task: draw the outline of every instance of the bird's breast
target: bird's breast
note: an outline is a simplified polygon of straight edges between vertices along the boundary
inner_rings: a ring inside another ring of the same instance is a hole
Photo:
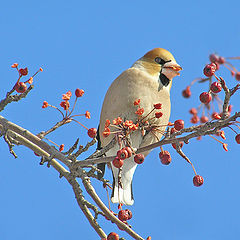
[[[101,136],[104,129],[106,119],[113,120],[114,118],[121,117],[125,120],[131,120],[136,121],[137,117],[135,113],[138,107],[144,108],[143,116],[145,116],[153,109],[153,105],[157,103],[162,103],[162,109],[156,111],[160,111],[164,114],[162,117],[158,119],[154,118],[150,122],[158,125],[165,125],[168,123],[170,114],[170,98],[169,91],[164,87],[159,89],[159,82],[155,79],[143,71],[135,68],[130,68],[122,73],[111,85],[108,90],[105,97],[102,109],[100,121],[100,132],[101,140],[104,146],[112,139],[110,138],[106,139]],[[136,99],[140,99],[140,105],[135,107],[133,103]],[[152,114],[148,116],[148,120],[149,119],[153,118],[156,110]]]

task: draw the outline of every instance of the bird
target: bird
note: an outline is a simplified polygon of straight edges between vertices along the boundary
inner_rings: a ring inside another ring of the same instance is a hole
[[[141,106],[144,110],[143,119],[145,115],[151,125],[160,126],[158,131],[145,131],[145,133],[139,130],[135,131],[131,134],[130,139],[132,149],[137,149],[156,142],[160,140],[168,124],[171,110],[170,93],[173,78],[180,75],[179,71],[182,69],[173,56],[168,50],[161,48],[154,48],[148,52],[142,57],[137,60],[132,66],[120,74],[112,83],[106,93],[102,106],[98,131],[98,148],[103,148],[109,144],[115,136],[111,134],[107,137],[103,136],[106,120],[112,121],[119,117],[124,120],[129,120],[136,121],[138,117],[136,114],[136,106],[133,104],[136,99],[140,99]],[[121,168],[121,180],[119,174],[119,169],[114,166],[111,161],[110,167],[112,171],[113,178],[111,202],[127,205],[133,205],[134,202],[133,193],[132,181],[135,170],[138,164],[134,161],[134,156],[124,160],[124,164]],[[161,111],[163,114],[161,118],[154,118],[153,114],[147,115],[153,108],[155,103],[161,103]],[[106,152],[106,156],[116,156],[120,144],[116,143],[111,149]],[[105,163],[100,163],[97,167],[101,170],[98,174],[99,179],[103,177],[105,172]],[[142,155],[147,156],[150,151],[146,151]]]

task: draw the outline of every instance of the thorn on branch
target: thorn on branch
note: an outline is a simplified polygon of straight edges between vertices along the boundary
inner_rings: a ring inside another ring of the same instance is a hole
[[[75,161],[77,157],[84,152],[86,152],[89,148],[90,147],[94,145],[97,141],[95,137],[92,141],[87,143],[85,147],[84,148],[81,144],[79,147],[78,151],[74,154],[72,154],[69,158],[74,161],[74,159]]]
[[[240,89],[240,84],[237,84],[234,88],[230,89],[230,95],[232,96],[236,91]]]
[[[78,137],[74,144],[68,151],[64,152],[61,152],[65,155],[69,155],[68,156],[76,149],[79,142],[79,138]]]

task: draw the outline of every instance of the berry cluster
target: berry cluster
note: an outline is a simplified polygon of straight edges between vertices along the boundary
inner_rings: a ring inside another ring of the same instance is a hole
[[[105,123],[105,128],[102,134],[104,137],[108,137],[110,134],[114,134],[118,137],[120,149],[117,153],[117,155],[112,163],[114,167],[119,168],[123,166],[125,159],[129,158],[134,154],[134,161],[138,164],[142,164],[144,161],[144,155],[140,153],[136,154],[133,148],[128,140],[128,138],[133,131],[140,130],[144,136],[146,129],[153,132],[156,131],[160,131],[159,128],[163,126],[157,126],[151,127],[150,120],[162,118],[163,114],[160,110],[163,104],[159,103],[154,104],[153,109],[147,114],[143,117],[144,109],[140,105],[141,100],[138,99],[134,101],[133,105],[137,107],[135,114],[137,115],[137,119],[135,123],[131,120],[124,120],[120,117],[116,118],[111,122],[108,118]],[[154,112],[153,116],[151,117],[148,116]],[[115,131],[111,131],[110,128],[115,129]],[[123,144],[125,147],[121,147]]]
[[[222,91],[223,85],[222,87],[222,82],[226,83],[221,77],[220,79],[216,76],[216,72],[222,67],[226,68],[237,81],[240,81],[240,72],[227,60],[232,59],[240,59],[240,57],[233,57],[225,58],[216,54],[210,54],[209,57],[210,63],[206,65],[203,69],[203,73],[207,78],[198,78],[194,79],[190,85],[185,88],[182,92],[183,98],[190,98],[192,94],[190,89],[194,83],[198,82],[201,83],[207,82],[209,87],[207,91],[202,92],[199,96],[200,104],[197,108],[191,108],[188,113],[192,114],[190,121],[194,124],[201,123],[205,123],[211,120],[218,120],[222,119],[222,108],[223,102],[220,98],[218,94]],[[232,105],[228,105],[227,117],[230,117],[232,109]],[[225,139],[224,131],[220,131],[216,134],[224,139]],[[224,149],[227,151],[227,145],[222,142],[217,140],[222,144]],[[215,110],[214,102],[217,102],[218,111]]]
[[[42,108],[52,107],[60,112],[62,116],[62,120],[58,123],[58,127],[72,121],[76,122],[86,129],[87,131],[88,136],[91,138],[95,138],[97,133],[97,129],[95,128],[88,128],[80,122],[74,118],[80,116],[84,116],[88,119],[90,119],[91,115],[89,111],[87,111],[83,114],[76,114],[74,115],[72,114],[74,110],[78,99],[84,95],[84,90],[77,88],[75,91],[75,100],[72,109],[70,109],[70,100],[72,96],[72,92],[70,91],[62,95],[62,100],[60,103],[61,108],[65,111],[64,112],[59,108],[55,106],[50,104],[46,101],[43,102]],[[63,144],[59,146],[56,144],[52,142],[54,144],[59,147],[59,151],[63,151],[64,146]],[[57,128],[56,125],[53,128],[54,131]]]
[[[23,77],[28,75],[28,68],[18,68],[18,63],[15,63],[11,65],[11,67],[16,69],[17,70],[19,75],[16,83],[12,89],[19,93],[24,93],[27,89],[27,83],[31,85],[33,83],[33,79],[38,73],[43,71],[42,67],[29,78],[25,81],[20,81],[22,78]]]

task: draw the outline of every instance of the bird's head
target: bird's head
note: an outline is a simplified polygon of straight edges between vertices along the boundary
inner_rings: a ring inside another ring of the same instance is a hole
[[[133,67],[137,67],[145,71],[149,74],[154,77],[158,77],[162,84],[162,85],[167,87],[169,84],[171,87],[171,80],[176,76],[180,75],[179,71],[183,69],[176,63],[175,59],[172,54],[168,51],[162,48],[155,48],[148,52],[141,58],[134,63]]]

